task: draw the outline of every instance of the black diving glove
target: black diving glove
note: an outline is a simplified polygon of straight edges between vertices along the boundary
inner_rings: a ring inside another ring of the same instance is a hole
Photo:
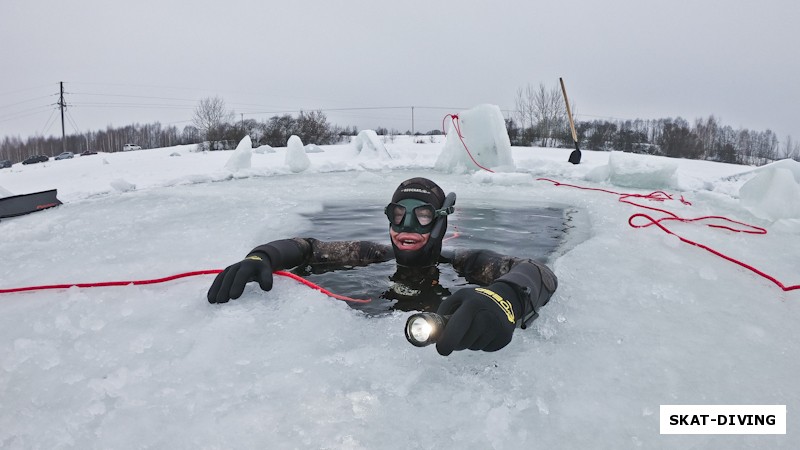
[[[491,352],[499,350],[510,342],[518,319],[516,315],[521,313],[522,304],[516,289],[510,285],[502,282],[497,282],[485,288],[477,288],[461,289],[443,301],[436,312],[441,315],[451,315],[436,345],[438,353],[444,356],[451,354],[454,350],[480,350]]]
[[[238,299],[242,294],[247,283],[253,281],[257,281],[261,289],[265,291],[271,290],[273,283],[273,270],[269,258],[252,255],[239,262],[229,266],[217,275],[208,292],[207,296],[209,303],[225,303],[232,299]]]

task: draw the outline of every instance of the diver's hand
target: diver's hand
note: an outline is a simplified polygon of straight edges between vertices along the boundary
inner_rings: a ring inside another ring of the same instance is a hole
[[[262,258],[258,256],[250,256],[245,259],[228,267],[217,275],[208,292],[207,296],[209,303],[225,303],[232,299],[238,299],[242,294],[247,283],[253,281],[257,281],[262,290],[268,291],[271,290],[273,283],[272,267],[268,258]]]
[[[521,304],[514,289],[506,283],[495,283],[485,288],[477,288],[461,289],[443,301],[436,313],[443,315],[451,315],[436,345],[437,351],[445,357],[455,350],[481,350],[489,352],[496,351],[504,347],[511,341],[516,321],[515,313]]]

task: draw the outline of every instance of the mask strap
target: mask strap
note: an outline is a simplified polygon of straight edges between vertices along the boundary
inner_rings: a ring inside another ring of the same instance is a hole
[[[442,238],[445,231],[445,221],[437,219],[437,221],[431,233],[431,240],[437,240]],[[454,207],[456,200],[456,195],[453,191],[446,196],[441,209],[447,211],[448,214],[450,214],[454,211]]]

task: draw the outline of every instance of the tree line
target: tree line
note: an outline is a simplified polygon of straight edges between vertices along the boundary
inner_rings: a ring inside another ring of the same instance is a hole
[[[163,126],[159,123],[130,125],[123,127],[68,135],[62,145],[62,138],[37,136],[24,140],[18,137],[5,137],[0,143],[0,158],[18,162],[37,154],[55,156],[64,150],[79,153],[85,151],[118,152],[129,142],[145,149],[187,144],[203,144],[202,149],[232,149],[245,136],[250,136],[254,145],[285,146],[290,136],[297,135],[303,142],[321,145],[339,143],[358,133],[357,127],[342,127],[329,123],[323,111],[300,112],[297,116],[286,114],[259,121],[252,119],[236,121],[234,112],[226,109],[223,99],[215,97],[201,100],[194,112],[192,123],[180,130],[175,126]],[[576,122],[576,131],[581,149],[606,151],[613,150],[681,158],[702,159],[731,163],[761,165],[778,159],[791,158],[800,161],[800,142],[795,142],[789,137],[782,143],[771,130],[753,131],[721,124],[717,118],[712,116],[690,123],[681,117],[651,120],[597,120]],[[571,147],[573,142],[564,101],[558,86],[548,88],[541,84],[537,88],[530,85],[518,90],[514,115],[506,119],[506,127],[513,146]],[[380,127],[375,131],[380,135],[395,135],[397,131]],[[426,134],[439,134],[438,129]]]
[[[182,133],[176,126],[165,127],[158,122],[151,124],[136,124],[117,128],[109,127],[105,130],[78,133],[65,136],[63,143],[61,137],[49,136],[35,136],[24,140],[18,137],[4,137],[0,144],[0,159],[8,159],[14,162],[19,162],[30,156],[35,155],[55,156],[64,151],[70,151],[77,154],[86,151],[119,152],[127,142],[139,145],[143,148],[156,148],[196,142],[190,130],[188,134],[185,128]]]
[[[800,161],[800,143],[794,142],[789,135],[782,143],[772,130],[756,131],[724,125],[714,115],[690,123],[681,117],[650,120],[603,120],[579,121],[575,123],[579,146],[584,149],[607,151],[612,150],[693,159],[700,159],[739,164],[763,165],[778,159],[791,158]],[[521,146],[570,147],[574,145],[568,121],[565,103],[558,86],[548,89],[541,83],[536,89],[531,84],[517,91],[516,110],[513,117],[506,119],[506,124],[512,144]],[[575,105],[571,103],[570,108],[575,111]]]
[[[60,137],[35,136],[24,140],[18,137],[4,137],[0,144],[0,159],[8,159],[15,163],[34,155],[56,156],[63,151],[70,151],[77,154],[85,151],[106,152],[122,152],[124,144],[131,143],[146,149],[188,144],[201,144],[203,149],[212,150],[233,149],[244,136],[250,136],[254,146],[267,145],[278,147],[284,146],[292,135],[298,135],[303,142],[321,145],[337,143],[358,133],[357,127],[340,127],[329,123],[324,113],[320,111],[300,112],[297,117],[287,114],[273,117],[263,122],[252,119],[235,121],[233,112],[207,112],[209,116],[204,119],[196,117],[203,108],[224,108],[224,104],[211,100],[200,104],[191,125],[187,125],[181,130],[174,126],[163,126],[157,122],[150,124],[137,124],[116,128],[110,126],[104,130],[67,135],[63,143]]]

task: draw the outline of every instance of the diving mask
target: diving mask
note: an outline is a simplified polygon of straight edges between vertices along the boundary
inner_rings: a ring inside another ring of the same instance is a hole
[[[425,234],[430,233],[437,218],[446,216],[453,212],[454,208],[452,206],[442,209],[436,209],[431,204],[415,199],[403,199],[396,203],[390,203],[385,209],[385,213],[390,222],[392,229],[396,232],[401,232]]]

